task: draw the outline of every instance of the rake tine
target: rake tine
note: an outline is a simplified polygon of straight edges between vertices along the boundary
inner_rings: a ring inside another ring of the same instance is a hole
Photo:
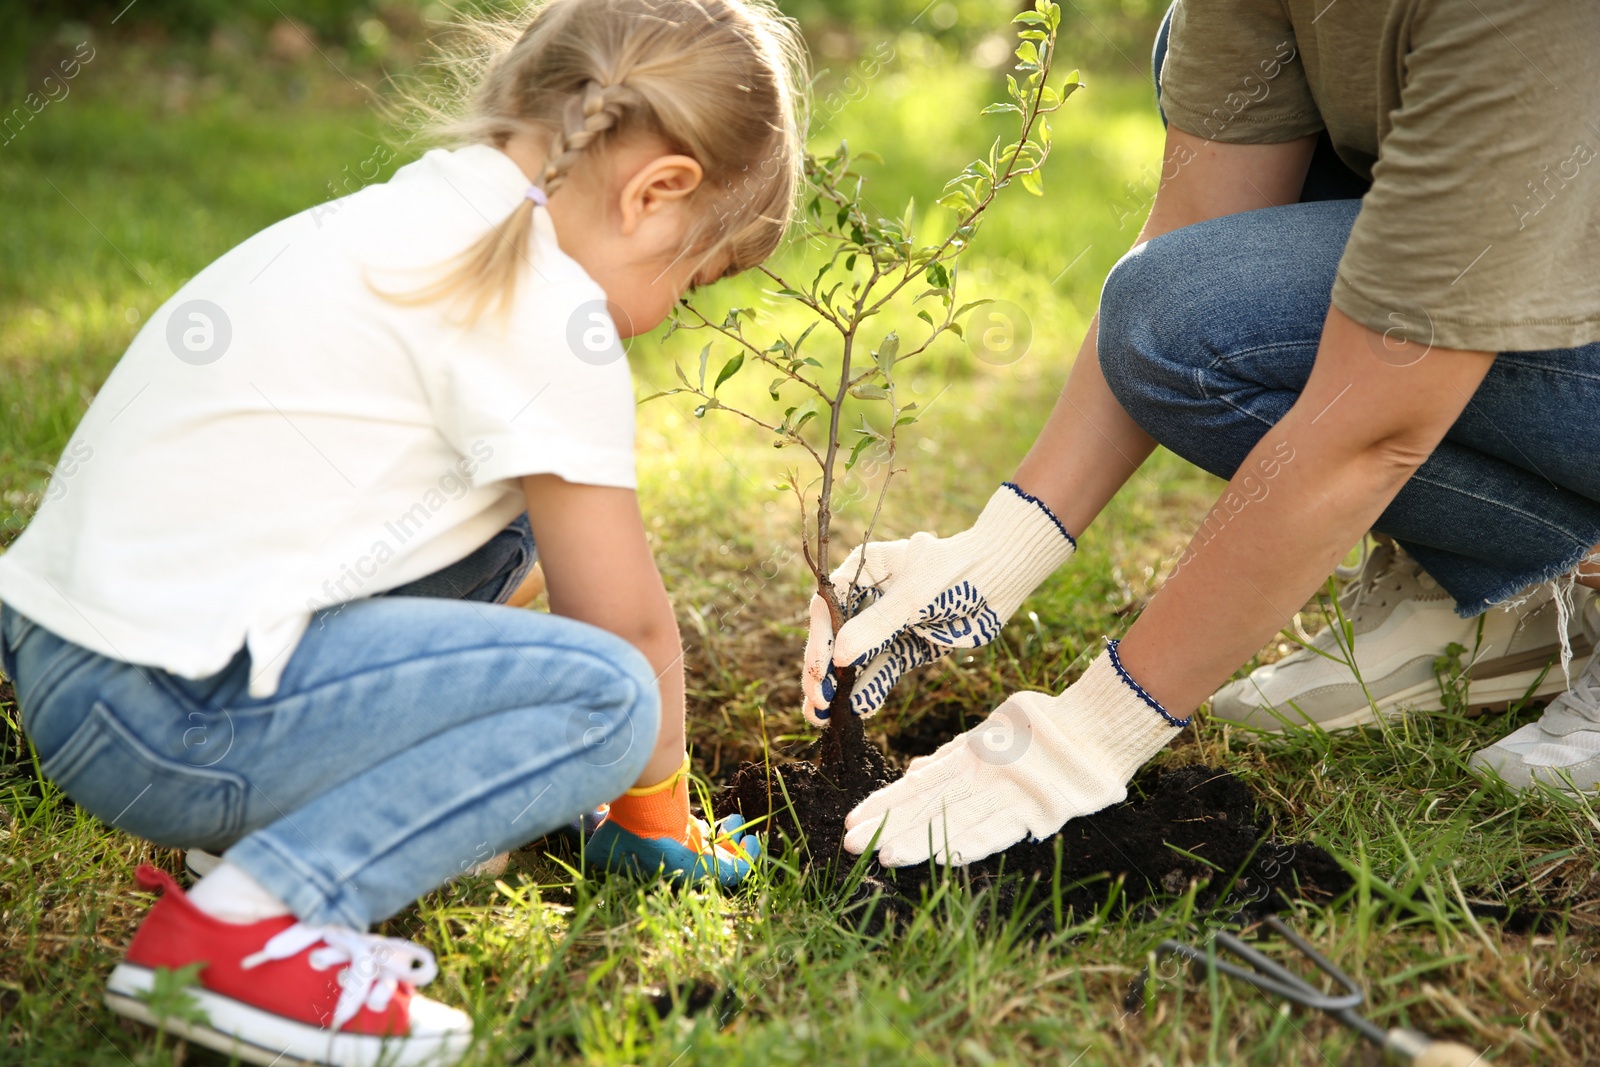
[[[1364,1001],[1364,993],[1354,980],[1273,915],[1265,921],[1322,971],[1350,992],[1340,996],[1325,995],[1301,977],[1289,971],[1225,931],[1216,932],[1204,951],[1176,940],[1166,939],[1157,946],[1157,955],[1177,955],[1211,971],[1232,977],[1257,989],[1303,1007],[1324,1011],[1385,1051],[1410,1061],[1413,1067],[1482,1067],[1482,1054],[1470,1047],[1452,1042],[1435,1040],[1428,1035],[1407,1029],[1384,1030],[1354,1010]],[[1218,944],[1252,965],[1252,969],[1243,968],[1217,957]]]
[[[1295,932],[1276,915],[1267,917],[1266,922],[1270,927],[1293,945],[1319,969],[1345,988],[1355,999],[1348,1007],[1354,1007],[1364,1002],[1364,992],[1354,979],[1323,955],[1311,944]]]
[[[1230,934],[1218,930],[1206,951],[1169,939],[1158,945],[1158,951],[1174,954],[1237,979],[1265,992],[1306,1008],[1334,1013],[1351,1010],[1364,1002],[1364,993],[1341,972],[1332,974],[1349,992],[1338,996],[1326,994]],[[1218,945],[1250,965],[1250,970],[1218,957]],[[1330,966],[1326,960],[1313,956],[1313,962]]]

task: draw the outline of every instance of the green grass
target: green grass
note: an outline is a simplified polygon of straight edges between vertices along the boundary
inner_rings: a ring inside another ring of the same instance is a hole
[[[1035,940],[952,875],[902,928],[865,934],[820,879],[772,862],[736,895],[580,878],[536,848],[520,853],[500,884],[471,879],[431,894],[386,927],[436,950],[443,974],[429,991],[474,1013],[483,1039],[471,1062],[630,1064],[1365,1063],[1355,1038],[1319,1017],[1282,1012],[1246,988],[1156,980],[1143,1013],[1123,1014],[1126,984],[1162,937],[1194,935],[1193,891],[1163,900],[1155,916],[1077,915],[1068,930]],[[0,383],[1,544],[25,522],[71,429],[135,330],[189,275],[265,224],[317,201],[376,146],[382,128],[344,79],[319,67],[286,70],[193,61],[180,79],[165,58],[107,46],[105,60],[0,152]],[[1290,839],[1320,841],[1357,873],[1357,891],[1331,906],[1295,912],[1292,922],[1372,990],[1372,1018],[1453,1036],[1504,1062],[1582,1063],[1600,1060],[1596,811],[1583,803],[1506,796],[1469,778],[1464,758],[1514,722],[1439,714],[1383,730],[1261,739],[1203,721],[1164,761],[1219,763],[1246,778]],[[1093,68],[1060,119],[1044,200],[1015,196],[982,231],[963,284],[1021,306],[1035,327],[1032,350],[1007,368],[981,364],[955,339],[932,352],[910,382],[929,410],[907,438],[881,533],[959,529],[1018,460],[1050,407],[1109,267],[1130,242],[1161,136],[1144,85]],[[791,499],[771,488],[789,459],[730,420],[700,419],[668,399],[640,409],[641,497],[690,650],[691,735],[701,772],[723,777],[736,763],[805,736],[795,684],[806,588]],[[134,865],[150,859],[175,870],[180,857],[109,830],[41,782],[6,705],[0,791],[0,1063],[161,1064],[224,1062],[120,1022],[99,1004],[99,989],[147,902],[130,891]],[[870,728],[883,736],[948,700],[979,716],[1018,685],[1060,687],[1103,635],[1122,632],[1202,514],[1218,484],[1164,452],[1154,457],[1098,524],[1074,561],[1035,595],[997,645],[911,679]],[[911,196],[923,205],[989,134],[972,116],[995,89],[987,76],[903,35],[893,64],[818,139],[845,137],[890,161],[870,170],[872,199],[896,215]],[[1498,882],[1531,881],[1564,921],[1554,932],[1526,938],[1468,914],[1462,895],[1507,900]],[[698,339],[634,346],[641,396],[672,380],[671,359],[693,359]],[[736,280],[710,296],[731,304],[765,300],[754,284]],[[866,517],[862,502],[845,509],[841,539],[850,543]]]

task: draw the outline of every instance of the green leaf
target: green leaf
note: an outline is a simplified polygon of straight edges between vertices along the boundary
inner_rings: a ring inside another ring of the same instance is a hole
[[[930,313],[925,309],[917,311],[917,317],[925,321],[930,326],[935,326],[934,321]]]
[[[703,418],[707,411],[716,409],[720,409],[724,406],[714,397],[707,400],[703,403],[695,408],[693,414],[697,419]]]
[[[820,401],[815,397],[811,397],[798,411],[791,427],[791,432],[797,434],[806,423],[820,414]]]
[[[779,400],[779,392],[781,388],[789,379],[785,377],[778,377],[769,385],[768,390],[769,394],[774,401]]]
[[[879,370],[888,378],[897,355],[899,346],[899,339],[897,333],[891,332],[886,336],[878,349],[873,354]]]
[[[707,368],[711,345],[707,344],[702,350],[699,361],[699,387],[701,392],[705,392],[705,384]]]
[[[863,435],[852,448],[845,465],[847,471],[853,468],[864,450],[876,440],[876,436],[867,436]]]
[[[880,386],[868,383],[863,383],[850,390],[851,395],[858,399],[867,400],[878,400],[887,399],[889,395],[887,391]]]
[[[993,302],[993,298],[983,298],[962,304],[953,314],[953,318],[962,318],[970,311],[977,307]]]
[[[1029,25],[1046,25],[1048,21],[1047,17],[1042,13],[1034,11],[1025,11],[1015,16],[1012,23],[1021,23]]]
[[[1001,102],[996,102],[985,107],[979,114],[984,115],[1011,113],[1022,114],[1022,109],[1013,103]]]
[[[935,203],[963,215],[972,208],[972,203],[964,191],[959,188],[940,197]]]
[[[684,391],[679,389],[670,389],[656,392],[639,400],[638,404],[643,404],[658,399],[679,394]]]
[[[149,989],[135,993],[135,998],[143,1002],[162,1027],[169,1020],[174,1019],[194,1025],[210,1025],[209,1017],[198,1000],[188,989],[199,985],[199,973],[207,965],[203,962],[195,962],[176,969],[157,967],[154,972],[152,984]]]
[[[1034,170],[1020,174],[1020,180],[1023,186],[1027,191],[1036,196],[1043,196],[1044,192],[1042,171]]]
[[[718,374],[712,389],[713,394],[741,368],[744,361],[744,352],[739,352],[726,363]]]
[[[686,389],[692,389],[693,388],[690,382],[682,368],[680,363],[674,361],[674,368],[676,375]]]

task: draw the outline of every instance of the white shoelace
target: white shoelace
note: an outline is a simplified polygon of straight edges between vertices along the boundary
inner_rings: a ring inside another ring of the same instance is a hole
[[[437,975],[437,965],[430,950],[403,939],[381,937],[338,926],[315,926],[297,923],[271,938],[260,951],[242,960],[241,969],[250,969],[268,961],[288,959],[319,943],[309,956],[310,965],[319,972],[341,964],[347,964],[339,977],[341,990],[330,1028],[337,1031],[357,1015],[363,1005],[374,1011],[385,1011],[401,980],[417,986],[425,985]]]

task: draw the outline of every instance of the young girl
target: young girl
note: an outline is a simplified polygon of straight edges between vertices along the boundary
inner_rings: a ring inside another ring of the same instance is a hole
[[[201,963],[197,995],[210,1026],[167,1023],[189,1037],[256,1062],[447,1064],[461,1057],[473,1033],[465,1014],[413,994],[436,973],[426,948],[363,931],[453,875],[610,801],[610,817],[586,844],[591,864],[735,884],[760,850],[756,838],[715,834],[689,815],[680,637],[635,502],[633,391],[619,338],[655,328],[689,288],[761,263],[782,237],[798,172],[797,36],[763,0],[551,0],[495,49],[458,149],[431,151],[384,183],[288,219],[249,239],[194,277],[147,323],[99,393],[68,446],[76,463],[0,566],[0,654],[46,774],[79,804],[116,827],[166,845],[221,850],[224,862],[185,894],[164,871],[141,867],[139,884],[165,893],[142,924],[107,990],[113,1010],[150,1021],[143,994],[159,969]],[[536,546],[548,584],[550,615],[521,610]]]

